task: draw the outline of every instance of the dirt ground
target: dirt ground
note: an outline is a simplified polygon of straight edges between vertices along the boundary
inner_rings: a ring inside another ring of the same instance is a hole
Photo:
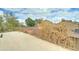
[[[28,34],[20,32],[5,32],[7,33],[3,33],[3,38],[0,38],[0,50],[3,51],[1,50],[6,51],[70,51],[67,49],[63,48],[60,46],[58,46],[52,43],[42,40]]]

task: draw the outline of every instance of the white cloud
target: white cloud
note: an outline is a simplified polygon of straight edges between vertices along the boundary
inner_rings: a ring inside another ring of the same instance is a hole
[[[59,20],[62,18],[73,20],[79,21],[79,11],[77,10],[73,11],[75,10],[71,11],[68,11],[72,9],[68,8],[15,8],[11,9],[13,8],[9,9],[8,8],[5,10],[9,10],[15,13],[15,16],[19,18],[18,19],[26,19],[28,17],[32,17],[33,19],[37,18],[41,18],[48,19],[55,22],[61,21]],[[24,20],[20,20],[22,21]],[[0,11],[0,13],[1,13],[1,12]]]

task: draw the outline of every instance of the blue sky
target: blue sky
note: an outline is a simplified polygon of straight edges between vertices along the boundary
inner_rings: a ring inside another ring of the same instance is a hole
[[[7,14],[9,13],[15,16],[18,20],[23,21],[27,18],[30,17],[34,19],[37,18],[42,18],[47,19],[53,22],[57,22],[61,21],[62,17],[63,18],[67,20],[69,20],[78,21],[79,23],[79,8],[0,8],[0,14],[8,13]]]

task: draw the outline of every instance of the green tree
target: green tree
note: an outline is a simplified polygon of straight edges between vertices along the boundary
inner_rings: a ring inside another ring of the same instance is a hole
[[[29,27],[31,27],[35,26],[35,21],[30,18],[27,18],[25,21],[26,25]]]
[[[4,31],[3,30],[3,18],[0,14],[0,32]]]
[[[5,17],[6,21],[6,24],[7,30],[12,31],[12,30],[16,30],[17,27],[18,29],[19,25],[19,21],[15,19],[17,18],[13,17],[15,16],[7,15],[7,17]]]

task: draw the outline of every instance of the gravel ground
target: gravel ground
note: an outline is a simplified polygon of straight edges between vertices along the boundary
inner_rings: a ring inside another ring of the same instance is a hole
[[[3,33],[3,38],[0,38],[0,50],[3,51],[1,50],[6,51],[70,51],[67,49],[63,48],[60,46],[54,45],[56,44],[50,43],[48,42],[37,38],[28,34],[27,34],[20,32],[5,32],[7,33]]]

